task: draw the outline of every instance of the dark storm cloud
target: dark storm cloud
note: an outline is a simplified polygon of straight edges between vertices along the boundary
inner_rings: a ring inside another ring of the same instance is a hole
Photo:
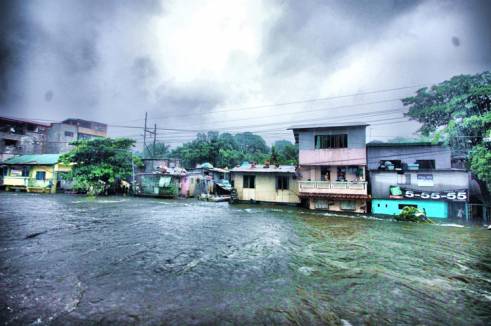
[[[37,98],[42,102],[36,108],[52,116],[66,116],[81,111],[94,114],[100,110],[99,106],[103,92],[95,86],[104,68],[102,61],[105,54],[100,49],[100,38],[109,30],[113,21],[121,20],[120,16],[129,13],[142,19],[149,16],[163,14],[164,10],[159,0],[132,1],[128,0],[115,0],[101,1],[97,0],[79,1],[27,1],[3,0],[0,5],[0,110],[12,115],[37,115],[31,107]]]
[[[441,81],[457,74],[482,72],[491,66],[491,1],[472,1],[322,0],[279,0],[242,2],[231,6],[213,1],[188,2],[156,0],[105,0],[27,1],[3,0],[0,4],[0,113],[23,117],[62,119],[70,116],[116,123],[136,120],[148,112],[150,117],[168,117],[176,127],[195,126],[197,121],[206,128],[213,128],[215,118],[223,115],[225,106],[240,107],[354,93],[362,91]],[[251,115],[251,111],[235,112],[220,119],[230,119],[226,126],[242,125],[237,120],[248,118],[251,128],[256,124],[292,124],[299,115],[279,114],[273,108],[261,110],[267,118]],[[309,114],[307,110],[335,104],[319,102],[292,108],[313,119],[325,119],[325,113]],[[374,97],[347,98],[336,105],[373,101]],[[381,110],[373,106],[359,110]],[[221,113],[212,114],[218,106]],[[187,118],[178,118],[184,112]]]
[[[156,111],[163,111],[168,112],[171,116],[176,117],[180,113],[186,113],[184,114],[194,113],[198,114],[200,110],[206,112],[216,107],[225,101],[225,94],[221,93],[217,88],[204,82],[194,82],[184,87],[177,87],[171,83],[162,84],[156,91],[156,95],[158,99],[158,103],[156,106]]]
[[[18,91],[15,86],[16,78],[16,70],[20,69],[28,42],[29,36],[28,30],[25,18],[23,15],[23,3],[19,1],[7,1],[0,1],[0,106],[10,101],[14,102],[19,96]]]
[[[417,7],[420,1],[385,0],[381,1],[360,0],[332,1],[309,0],[303,1],[288,0],[280,2],[282,12],[281,16],[265,38],[263,58],[268,61],[271,73],[287,74],[311,66],[318,66],[319,61],[324,67],[335,66],[339,58],[343,56],[352,45],[361,41],[377,40],[388,24],[401,15]]]

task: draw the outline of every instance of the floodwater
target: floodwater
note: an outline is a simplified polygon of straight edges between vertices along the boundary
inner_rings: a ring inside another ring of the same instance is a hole
[[[448,224],[421,225],[364,217],[338,216],[285,207],[236,205],[201,202],[193,200],[164,200],[144,198],[116,197],[92,199],[83,196],[0,193],[0,319],[2,324],[60,325],[81,324],[145,325],[166,324],[287,324],[390,325],[394,324],[455,325],[485,325],[491,321],[491,232],[481,227]]]

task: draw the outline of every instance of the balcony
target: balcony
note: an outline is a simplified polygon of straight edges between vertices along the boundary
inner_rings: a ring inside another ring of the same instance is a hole
[[[27,187],[29,177],[15,176],[4,176],[3,183],[6,186],[23,187]]]
[[[298,181],[299,189],[300,194],[309,195],[356,195],[367,196],[367,181],[353,181],[341,182],[319,181]]]
[[[29,191],[47,191],[51,190],[52,183],[48,180],[37,180],[33,178],[18,176],[4,176],[3,181],[3,185],[9,188],[14,189],[23,189]]]

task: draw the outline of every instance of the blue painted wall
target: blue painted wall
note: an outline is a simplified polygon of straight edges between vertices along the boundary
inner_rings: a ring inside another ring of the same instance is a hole
[[[448,203],[443,201],[434,201],[412,200],[384,199],[372,199],[372,213],[375,214],[398,215],[401,210],[398,205],[405,205],[403,204],[412,205],[416,205],[420,209],[425,209],[427,216],[431,218],[448,218]]]

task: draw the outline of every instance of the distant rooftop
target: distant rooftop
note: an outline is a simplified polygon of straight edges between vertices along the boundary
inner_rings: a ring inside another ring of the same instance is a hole
[[[34,155],[20,155],[12,157],[8,159],[3,162],[5,164],[14,164],[37,165],[53,165],[58,163],[61,154],[36,154]]]
[[[49,123],[41,122],[36,121],[32,120],[23,119],[0,116],[0,120],[10,121],[11,122],[15,122],[26,123],[40,126],[49,127],[50,125]]]
[[[366,144],[367,147],[401,147],[422,146],[442,146],[443,142],[436,143],[428,142],[414,142],[390,143],[386,142],[374,143],[371,142]]]
[[[359,127],[368,126],[369,124],[361,122],[340,122],[336,123],[321,123],[311,124],[295,125],[288,128],[286,129],[290,130],[307,129],[327,128],[346,127]]]
[[[94,122],[96,123],[105,124],[103,123],[91,120],[80,119],[76,118],[69,118],[62,121],[64,123],[83,122],[81,123],[85,122],[94,123]]]
[[[242,165],[239,167],[232,168],[230,172],[246,172],[253,173],[251,172],[258,173],[295,173],[296,171],[296,167],[291,165],[281,165],[277,167],[274,165],[270,165],[269,167],[265,167],[265,165],[256,164],[255,166],[251,165]]]

